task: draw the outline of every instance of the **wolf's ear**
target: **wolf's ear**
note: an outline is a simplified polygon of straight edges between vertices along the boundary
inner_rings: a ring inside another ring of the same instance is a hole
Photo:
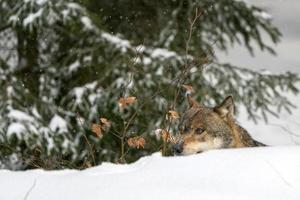
[[[194,107],[195,108],[200,106],[200,104],[191,97],[190,94],[187,94],[187,98],[189,105],[190,108]]]
[[[218,113],[222,118],[225,117],[229,116],[233,117],[234,115],[234,105],[233,98],[232,96],[228,96],[222,103],[214,108],[214,111]]]

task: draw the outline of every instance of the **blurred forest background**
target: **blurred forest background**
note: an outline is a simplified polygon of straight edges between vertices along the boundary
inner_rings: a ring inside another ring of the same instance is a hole
[[[194,97],[207,105],[215,105],[228,95],[233,95],[236,103],[245,107],[251,120],[267,119],[267,113],[275,115],[282,110],[290,110],[293,106],[285,96],[285,92],[299,93],[296,85],[299,80],[298,75],[289,72],[278,74],[254,70],[249,66],[234,66],[229,63],[220,63],[214,54],[215,49],[226,52],[233,44],[242,44],[252,54],[254,45],[259,46],[260,50],[275,54],[274,50],[262,39],[262,35],[268,35],[274,44],[280,41],[281,33],[272,23],[271,17],[262,9],[241,1],[231,0],[107,0],[0,0],[0,164],[0,168],[7,168],[17,170],[40,167],[48,169],[67,168],[83,168],[99,164],[104,161],[119,162],[131,162],[144,155],[167,148],[168,142],[154,132],[158,129],[164,129],[176,134],[176,123],[171,123],[165,118],[170,109],[181,113],[185,108],[185,89],[182,85],[193,85],[195,92]],[[145,143],[135,149],[129,139],[141,137]],[[130,102],[126,102],[126,97],[136,97]]]

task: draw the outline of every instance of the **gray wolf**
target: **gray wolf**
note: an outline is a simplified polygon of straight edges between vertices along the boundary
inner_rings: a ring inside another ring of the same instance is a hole
[[[231,148],[267,146],[251,138],[247,131],[238,124],[237,123],[234,118],[234,104],[232,96],[228,96],[221,104],[214,107],[206,107],[192,99],[188,94],[187,99],[189,103],[189,108],[185,111],[180,120],[179,127],[179,139],[175,145],[173,145],[173,152],[177,155],[186,155],[198,153],[212,149]]]

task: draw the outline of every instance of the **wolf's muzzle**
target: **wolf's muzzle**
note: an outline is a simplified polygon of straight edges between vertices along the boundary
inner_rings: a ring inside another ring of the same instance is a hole
[[[183,141],[181,141],[177,142],[177,143],[173,145],[172,150],[172,152],[176,155],[180,155],[183,151]]]

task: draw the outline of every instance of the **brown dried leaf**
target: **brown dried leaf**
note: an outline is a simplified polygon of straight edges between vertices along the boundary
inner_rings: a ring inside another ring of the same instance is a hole
[[[125,97],[127,98],[121,97],[118,101],[119,107],[122,109],[128,105],[135,103],[137,101],[136,97]]]
[[[191,94],[195,93],[195,92],[194,88],[190,85],[181,85],[187,90],[185,91],[189,94]]]
[[[169,142],[171,139],[171,135],[168,131],[164,130],[162,130],[161,133],[162,138],[164,142]]]
[[[138,137],[133,137],[128,139],[127,142],[128,146],[134,148],[138,148],[138,150],[141,146],[143,149],[146,142],[144,138],[142,137],[136,136]]]
[[[121,109],[125,107],[126,105],[126,101],[123,97],[118,100],[118,104]]]
[[[134,149],[135,145],[134,140],[133,138],[129,138],[127,141],[127,143],[129,147],[133,147]]]
[[[102,128],[101,125],[97,124],[92,124],[92,128],[91,129],[94,134],[99,138],[102,138],[103,136],[102,132]]]
[[[166,142],[170,142],[175,144],[177,140],[176,139],[176,138],[172,136],[173,135],[166,130],[162,129],[157,129],[156,131],[155,129],[155,134],[160,135],[163,141]]]
[[[106,127],[108,127],[112,124],[111,123],[108,119],[104,118],[100,118],[100,122]]]
[[[137,101],[136,97],[128,97],[124,100],[126,100],[126,102],[128,105],[131,104],[135,103]]]
[[[144,148],[146,142],[144,138],[142,137],[140,137],[137,141],[137,148],[141,147]]]
[[[169,117],[170,118],[168,119],[175,120],[179,118],[179,114],[175,111],[171,110],[169,112],[168,110]]]

